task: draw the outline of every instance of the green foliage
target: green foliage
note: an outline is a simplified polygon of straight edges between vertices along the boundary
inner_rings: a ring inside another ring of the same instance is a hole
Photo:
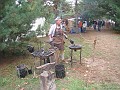
[[[80,13],[82,18],[85,19],[89,20],[87,19],[91,20],[90,19],[92,20],[93,19],[101,18],[102,16],[102,14],[104,11],[102,8],[98,7],[98,3],[100,3],[96,0],[82,0],[82,1],[79,5],[80,10],[79,14]]]
[[[87,16],[87,18],[94,19],[99,19],[103,17],[107,17],[105,18],[110,19],[114,21],[115,21],[116,24],[115,25],[114,29],[120,31],[120,4],[118,0],[105,0],[107,1],[103,0],[82,0],[81,4],[80,5],[80,6],[82,9],[80,13],[83,15],[81,16]]]
[[[120,31],[120,4],[118,0],[108,0],[105,2],[102,0],[99,6],[100,7],[104,9],[106,11],[105,15],[110,19],[114,21],[115,21],[115,30]]]
[[[5,86],[9,83],[10,83],[10,80],[6,78],[0,77],[0,87]]]
[[[65,1],[67,0],[52,0],[54,4],[54,10],[53,11],[55,15],[56,16],[54,17],[59,16],[63,18],[64,18],[64,16],[69,14],[70,13],[74,14],[71,12],[73,12],[73,8],[72,5],[67,2]]]
[[[1,13],[0,18],[0,53],[7,52],[13,52],[20,49],[20,52],[22,48],[23,49],[22,45],[23,46],[24,46],[26,42],[26,40],[30,40],[28,39],[35,35],[35,32],[30,32],[31,26],[32,28],[32,26],[31,22],[32,23],[34,22],[36,18],[45,17],[46,19],[46,21],[50,21],[51,17],[54,17],[52,16],[54,15],[49,12],[48,11],[49,8],[44,6],[44,2],[39,0],[28,0],[28,2],[27,2],[24,0],[19,0],[21,1],[21,5],[17,5],[15,4],[15,0],[2,0],[0,4],[0,15]],[[29,35],[27,34],[30,33]]]

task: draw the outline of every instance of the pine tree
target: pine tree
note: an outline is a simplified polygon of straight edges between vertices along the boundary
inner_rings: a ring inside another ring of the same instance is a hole
[[[53,14],[52,14],[48,12],[48,8],[44,6],[44,2],[40,0],[16,0],[20,2],[14,3],[17,1],[15,0],[1,0],[0,7],[0,53],[8,53],[6,52],[12,53],[19,52],[23,51],[23,50],[27,43],[26,42],[27,39],[32,38],[27,36],[29,36],[28,33],[30,30],[32,26],[32,23],[37,19],[35,18],[45,17],[48,22],[51,18]]]

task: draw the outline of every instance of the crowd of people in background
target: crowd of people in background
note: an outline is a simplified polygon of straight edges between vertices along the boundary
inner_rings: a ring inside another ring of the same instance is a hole
[[[78,24],[79,32],[81,33],[86,32],[87,22],[88,21],[79,21]]]
[[[105,26],[105,22],[106,21],[102,20],[97,19],[99,20],[94,20],[93,22],[93,26],[94,30],[101,31],[101,29]]]
[[[108,29],[110,26],[114,26],[115,23],[110,21],[102,20],[99,19],[95,20],[90,20],[92,21],[84,20],[79,20],[78,23],[78,27],[79,31],[78,29],[79,33],[84,33],[88,30],[86,29],[90,29],[90,28],[94,30],[99,31],[99,32],[104,29],[105,25]]]
[[[105,26],[108,27],[112,24],[109,22],[109,21],[97,19],[98,20],[93,20],[87,21],[89,20],[84,20],[80,19],[82,20],[78,20],[77,25],[78,23],[78,32],[80,33],[84,33],[88,31],[86,30],[92,29],[96,31],[100,31],[99,32],[104,29]],[[75,29],[76,25],[75,22],[77,21],[73,20],[72,22],[74,23],[71,25],[69,24],[71,23],[69,19],[62,19],[61,25],[62,23],[62,29],[67,32],[69,33],[73,32],[76,33]]]
[[[93,27],[93,29],[97,31],[101,31],[101,30],[105,25],[105,21],[103,20],[97,19],[99,20],[87,21],[79,21],[78,23],[79,31],[82,33],[86,32],[86,28],[89,27]]]

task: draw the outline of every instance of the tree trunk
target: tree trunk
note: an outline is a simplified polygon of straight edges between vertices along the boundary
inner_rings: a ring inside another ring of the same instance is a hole
[[[79,33],[78,26],[78,9],[77,8],[78,6],[77,1],[79,0],[76,0],[75,3],[75,13],[76,21],[75,22],[76,26],[75,24],[76,28],[76,33]]]

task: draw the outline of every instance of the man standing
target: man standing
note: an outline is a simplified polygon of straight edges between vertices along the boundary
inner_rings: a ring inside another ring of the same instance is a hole
[[[55,59],[57,59],[56,62],[57,64],[60,63],[60,60],[64,60],[64,33],[62,29],[61,22],[61,18],[57,17],[55,20],[55,24],[52,25],[50,29],[48,34],[50,42],[51,42],[53,46],[58,48],[59,51],[57,52],[58,58]]]
[[[96,30],[97,22],[95,19],[93,22],[93,26],[94,30]]]
[[[102,21],[100,20],[98,20],[98,31],[101,31]]]
[[[88,21],[84,21],[83,24],[83,32],[86,32],[87,22]]]
[[[79,21],[78,25],[79,31],[80,32],[82,33],[84,31],[82,29],[83,25],[82,21]]]

